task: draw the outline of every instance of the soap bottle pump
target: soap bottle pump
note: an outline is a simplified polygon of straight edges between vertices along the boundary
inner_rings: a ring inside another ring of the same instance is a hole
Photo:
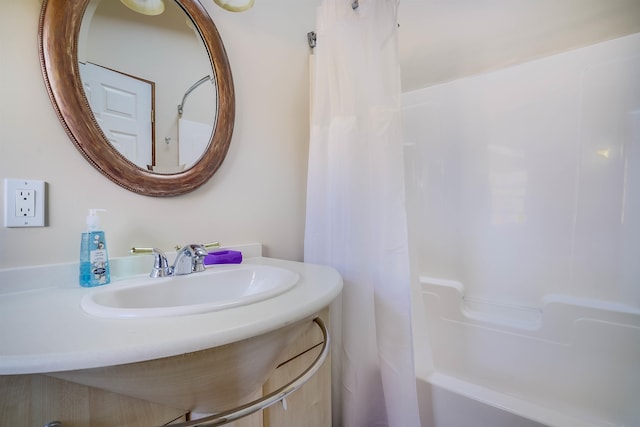
[[[89,214],[86,218],[86,229],[82,234],[81,238],[79,282],[82,287],[91,287],[110,283],[110,272],[106,240],[104,231],[100,229],[98,211],[105,211],[105,209],[89,209]]]

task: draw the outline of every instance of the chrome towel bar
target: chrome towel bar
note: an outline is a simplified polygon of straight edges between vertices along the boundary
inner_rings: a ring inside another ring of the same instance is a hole
[[[329,350],[330,337],[323,321],[319,318],[315,318],[314,321],[319,327],[323,335],[323,342],[321,350],[319,354],[311,365],[297,377],[287,384],[263,397],[248,403],[226,411],[210,416],[186,422],[170,425],[173,427],[206,427],[223,425],[264,409],[284,399],[289,395],[301,387],[317,372],[327,357]]]

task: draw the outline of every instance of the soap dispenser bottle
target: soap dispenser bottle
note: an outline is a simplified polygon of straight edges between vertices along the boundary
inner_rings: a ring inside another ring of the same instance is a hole
[[[91,287],[110,283],[110,274],[107,247],[104,231],[100,229],[99,220],[97,213],[99,211],[106,211],[103,209],[89,209],[89,214],[86,218],[86,230],[82,233],[80,253],[80,263],[79,282],[82,287]]]

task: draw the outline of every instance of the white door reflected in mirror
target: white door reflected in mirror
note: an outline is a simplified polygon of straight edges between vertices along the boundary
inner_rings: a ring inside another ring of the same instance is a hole
[[[90,63],[80,63],[80,72],[85,92],[96,120],[109,142],[124,156],[133,163],[143,169],[152,164],[152,83],[130,76]]]
[[[178,173],[195,165],[206,151],[215,128],[217,111],[216,80],[203,40],[190,19],[175,1],[166,1],[163,14],[151,16],[134,12],[117,1],[91,0],[91,7],[87,8],[83,17],[78,56],[81,69],[81,79],[94,116],[106,138],[123,156],[140,168],[162,174]],[[181,115],[178,110],[187,90],[203,76],[211,76],[208,83],[194,88]],[[100,69],[101,79],[86,80],[87,67]],[[138,86],[151,84],[150,95],[140,98]],[[140,101],[148,108],[148,112],[141,111],[142,105],[134,105]],[[187,121],[182,127],[181,120]]]

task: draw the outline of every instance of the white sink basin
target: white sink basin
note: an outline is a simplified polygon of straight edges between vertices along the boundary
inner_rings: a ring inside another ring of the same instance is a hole
[[[158,317],[196,314],[222,310],[227,308],[254,303],[276,296],[292,288],[299,280],[299,274],[286,269],[262,265],[239,265],[209,267],[206,271],[182,276],[163,278],[140,278],[112,284],[89,293],[82,298],[81,305],[85,312],[100,317]]]

